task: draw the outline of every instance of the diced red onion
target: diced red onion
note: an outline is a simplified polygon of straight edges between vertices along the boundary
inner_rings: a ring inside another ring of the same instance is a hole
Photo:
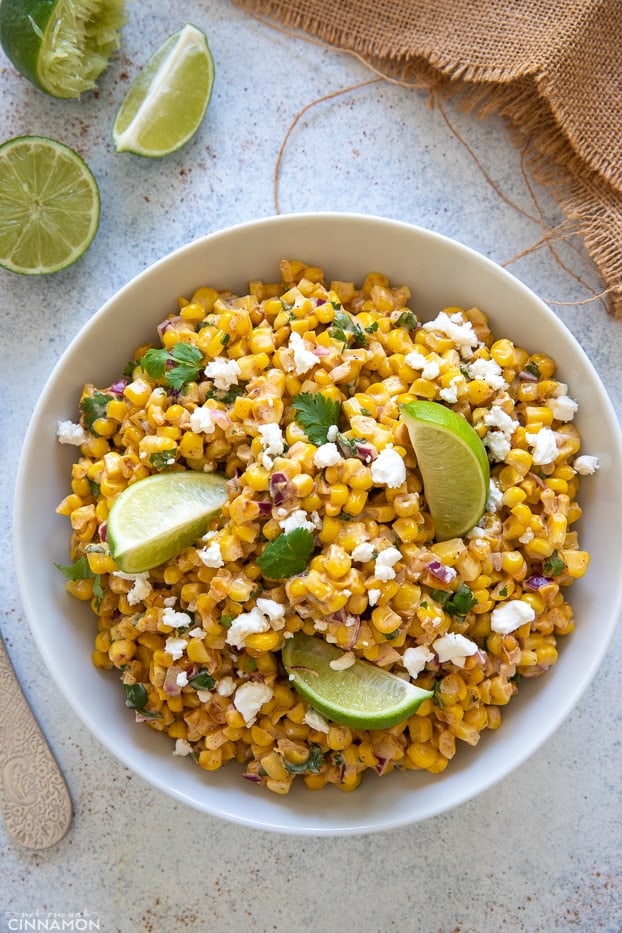
[[[167,670],[166,676],[162,688],[165,693],[170,696],[181,696],[181,688],[177,683],[177,677],[182,671],[182,667],[171,665]]]
[[[356,440],[356,455],[363,463],[368,464],[375,460],[378,455],[378,453],[374,445],[367,443],[361,443]]]
[[[121,395],[124,391],[128,384],[128,380],[125,378],[121,378],[115,382],[109,387],[109,391],[115,394]]]
[[[388,767],[390,762],[390,759],[377,756],[378,762],[375,767],[375,770],[378,775],[381,776],[386,773]]]
[[[98,532],[101,543],[106,543],[107,539],[107,522],[105,521],[99,525]]]
[[[432,560],[427,566],[428,571],[439,580],[447,584],[453,581],[457,575],[457,573],[454,568],[448,567],[438,560]]]
[[[254,783],[261,784],[263,779],[257,774],[252,772],[246,772],[242,774],[243,778],[249,781]]]
[[[282,504],[286,501],[295,497],[295,493],[294,488],[287,476],[281,472],[275,472],[271,474],[269,482],[269,492],[274,504],[278,506]]]
[[[267,501],[260,501],[257,503],[259,510],[259,515],[263,517],[267,517],[271,515],[272,509],[272,503]]]
[[[519,380],[526,382],[537,382],[537,377],[532,373],[526,370],[522,370],[519,374]]]
[[[533,574],[524,581],[524,586],[533,591],[536,591],[552,582],[551,578],[537,574]]]

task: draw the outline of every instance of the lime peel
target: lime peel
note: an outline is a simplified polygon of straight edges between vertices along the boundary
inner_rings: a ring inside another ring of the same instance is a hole
[[[299,632],[285,641],[282,651],[282,660],[293,686],[313,708],[334,722],[354,728],[372,730],[389,728],[411,717],[423,701],[432,697],[433,693],[368,662],[357,659],[350,666],[340,670],[332,668],[329,664],[344,657],[344,652],[320,638]]]
[[[424,495],[434,523],[437,541],[463,536],[476,525],[485,510],[490,488],[490,467],[485,447],[476,431],[464,417],[441,403],[429,401],[414,401],[401,406],[401,416],[407,427],[422,478]]]
[[[112,555],[120,570],[127,573],[144,572],[167,561],[205,534],[210,523],[219,513],[227,497],[226,477],[216,473],[201,473],[188,470],[154,474],[139,480],[124,489],[113,502],[107,521],[107,540]]]

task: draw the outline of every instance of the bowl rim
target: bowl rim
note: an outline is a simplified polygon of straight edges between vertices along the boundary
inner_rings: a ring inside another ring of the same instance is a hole
[[[463,804],[506,777],[539,749],[570,714],[594,678],[613,638],[622,609],[622,584],[613,600],[606,636],[597,647],[568,701],[541,729],[537,740],[525,749],[516,749],[515,754],[488,776],[482,776],[474,789],[468,784],[454,793],[448,807],[437,801],[415,816],[395,812],[369,825],[361,818],[349,825],[334,827],[289,825],[287,818],[265,822],[234,811],[224,812],[222,806],[212,807],[209,800],[199,802],[158,776],[138,767],[135,759],[118,748],[114,740],[92,715],[88,715],[76,700],[66,677],[55,667],[46,638],[36,620],[37,610],[29,588],[25,511],[28,493],[29,459],[33,457],[41,424],[45,414],[48,390],[53,390],[69,360],[88,335],[98,328],[115,305],[123,304],[134,291],[153,276],[173,267],[183,258],[209,247],[213,242],[246,234],[296,226],[302,223],[329,224],[389,225],[396,231],[424,237],[440,246],[460,252],[464,257],[514,285],[532,303],[536,304],[553,329],[564,336],[593,377],[605,419],[612,430],[608,440],[612,457],[622,468],[622,434],[611,402],[594,367],[575,337],[540,297],[513,275],[476,250],[444,235],[417,225],[369,214],[342,212],[312,212],[271,216],[234,225],[196,238],[165,255],[139,272],[106,300],[72,338],[50,373],[32,412],[22,445],[15,485],[13,511],[13,543],[18,589],[33,638],[44,661],[62,695],[89,730],[117,759],[148,782],[171,796],[203,812],[252,828],[301,835],[350,835],[396,828],[438,815]]]

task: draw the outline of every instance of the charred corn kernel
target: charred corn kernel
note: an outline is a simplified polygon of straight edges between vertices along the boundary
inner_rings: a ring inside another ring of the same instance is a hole
[[[556,369],[556,364],[551,358],[541,353],[533,353],[529,359],[529,362],[535,364],[539,373],[539,378],[545,380],[549,380],[554,376]]]
[[[343,506],[343,511],[349,515],[354,516],[361,514],[367,503],[367,491],[362,489],[351,489]]]
[[[437,386],[431,381],[418,376],[413,382],[409,390],[416,396],[420,398],[431,400],[435,399],[438,391]]]
[[[262,768],[271,779],[279,781],[287,780],[288,774],[286,770],[281,757],[276,751],[273,751],[262,757],[260,761]]]
[[[248,634],[245,641],[247,648],[261,652],[268,652],[277,650],[281,645],[282,641],[282,637],[280,633],[276,631],[268,631],[268,632]]]
[[[129,409],[128,403],[120,399],[116,398],[109,401],[106,407],[106,413],[107,417],[121,423],[125,417]]]
[[[534,425],[549,426],[553,423],[553,412],[551,408],[547,406],[531,406],[527,405],[525,408],[525,414],[526,424],[530,427]]]
[[[210,655],[202,639],[198,638],[191,638],[188,642],[186,649],[187,656],[193,663],[205,663],[209,661]]]
[[[118,431],[118,423],[110,417],[102,417],[94,420],[92,426],[92,431],[96,434],[103,437],[111,437]]]
[[[566,566],[566,571],[572,578],[579,578],[584,575],[589,565],[590,560],[590,556],[588,552],[580,550],[561,549],[560,554]]]
[[[434,764],[436,760],[437,752],[433,745],[427,741],[425,742],[414,742],[407,747],[406,753],[408,758],[416,768],[420,769],[429,770]]]
[[[402,623],[402,618],[388,606],[377,606],[372,612],[371,616],[373,627],[383,634],[390,634],[396,631]]]
[[[214,771],[220,769],[223,763],[223,756],[221,748],[215,748],[213,749],[204,749],[199,753],[198,760],[199,766],[208,771]]]
[[[327,573],[334,579],[338,579],[344,576],[351,569],[351,559],[344,549],[336,544],[330,544],[322,559],[322,564]]]
[[[490,348],[490,354],[493,360],[502,368],[511,367],[516,365],[516,355],[513,343],[509,340],[504,338],[494,342]]]
[[[481,405],[489,399],[495,390],[491,387],[489,383],[482,379],[474,379],[467,382],[466,393],[468,401],[472,405]]]
[[[117,667],[125,666],[134,656],[136,652],[136,643],[128,639],[122,639],[111,643],[108,653],[110,661]]]
[[[335,724],[330,724],[326,739],[329,748],[335,751],[343,750],[349,747],[352,743],[352,731],[346,726]]]
[[[419,524],[412,518],[397,518],[393,524],[393,528],[396,533],[402,542],[409,543],[416,541],[419,535],[421,528]]]
[[[504,505],[511,509],[519,505],[525,501],[527,493],[518,486],[509,486],[503,493],[502,500]]]
[[[152,386],[142,378],[137,378],[127,385],[124,390],[124,395],[135,407],[140,408],[144,407],[152,392]]]
[[[110,669],[112,666],[110,661],[107,654],[109,653],[97,650],[94,650],[91,655],[92,662],[95,667],[99,669]]]
[[[328,501],[332,506],[342,508],[345,504],[349,495],[349,489],[344,483],[336,483],[331,487]]]
[[[82,506],[83,502],[82,498],[75,494],[70,494],[62,500],[56,508],[57,514],[62,515],[70,516],[73,511]]]
[[[506,456],[505,462],[516,470],[522,479],[531,468],[533,460],[531,455],[526,449],[513,447]]]
[[[392,602],[395,609],[405,613],[414,611],[419,604],[421,597],[421,589],[418,585],[411,583],[406,583],[401,586],[393,597]]]
[[[118,569],[115,561],[109,553],[103,551],[87,550],[86,554],[89,567],[92,573],[101,575],[107,573],[112,573]]]
[[[167,733],[171,739],[187,739],[187,727],[185,722],[181,720],[176,720],[168,726]]]
[[[528,592],[521,595],[521,600],[531,606],[537,616],[538,615],[545,611],[545,603],[542,597],[537,593],[532,593]]]
[[[524,546],[525,555],[532,560],[540,560],[544,558],[550,557],[553,552],[554,546],[550,542],[543,538],[535,537]]]
[[[511,508],[511,512],[515,517],[524,527],[528,527],[532,516],[529,506],[522,502],[520,502]]]
[[[97,634],[95,641],[95,647],[97,651],[103,652],[107,653],[110,647],[111,643],[111,637],[109,631],[102,631]]]
[[[545,643],[536,648],[536,652],[537,664],[542,667],[547,667],[556,664],[558,659],[558,652],[555,646],[552,644]]]

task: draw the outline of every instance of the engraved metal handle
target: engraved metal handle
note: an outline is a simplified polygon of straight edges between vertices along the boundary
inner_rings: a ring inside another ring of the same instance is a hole
[[[34,849],[46,849],[64,837],[71,822],[72,808],[68,789],[50,748],[37,723],[18,682],[0,636],[0,804],[8,832],[22,845]]]

